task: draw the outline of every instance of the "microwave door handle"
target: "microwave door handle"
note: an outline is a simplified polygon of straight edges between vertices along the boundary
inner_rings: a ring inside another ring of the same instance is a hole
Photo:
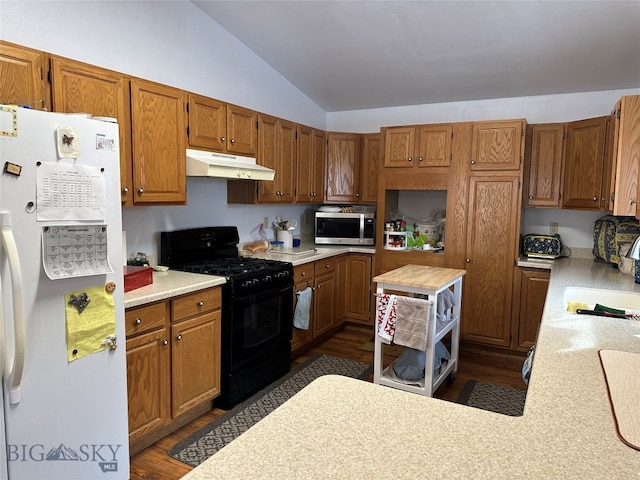
[[[360,236],[359,234],[360,239],[360,243],[362,243],[364,239],[365,225],[365,215],[360,214],[360,229],[359,227]]]
[[[9,400],[10,404],[14,405],[19,403],[21,399],[21,383],[25,358],[25,342],[26,334],[24,310],[22,273],[20,266],[20,261],[17,247],[11,224],[11,214],[3,211],[0,215],[0,233],[2,246],[6,253],[10,270],[13,307],[14,341],[15,343],[13,365],[5,367],[12,369],[5,377],[8,381],[9,389]]]

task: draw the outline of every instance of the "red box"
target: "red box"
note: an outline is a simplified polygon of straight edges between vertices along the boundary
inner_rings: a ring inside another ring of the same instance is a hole
[[[153,283],[153,270],[151,267],[133,266],[124,266],[124,291],[127,292]]]

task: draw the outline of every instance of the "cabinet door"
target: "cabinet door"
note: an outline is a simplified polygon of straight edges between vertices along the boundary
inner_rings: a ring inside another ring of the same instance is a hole
[[[313,203],[323,203],[325,199],[325,176],[326,154],[326,133],[323,131],[314,129],[313,134],[313,176],[312,180],[313,184],[312,193]]]
[[[296,190],[295,198],[298,203],[310,202],[313,201],[313,177],[314,173],[313,168],[313,129],[309,127],[297,125],[297,167]]]
[[[278,141],[278,118],[262,114],[258,116],[258,152],[257,163],[263,166],[275,170],[274,181],[259,181],[258,196],[260,202],[278,202],[280,193],[279,182],[281,173],[276,170],[278,159],[277,145]]]
[[[374,325],[370,317],[371,289],[371,274],[372,260],[370,255],[360,255],[350,254],[348,257],[347,276],[346,285],[348,286],[347,305],[347,318],[351,321],[356,321],[368,325]]]
[[[171,329],[172,335],[172,413],[175,417],[202,403],[219,395],[220,391],[220,368],[221,316],[220,309],[173,325]]]
[[[451,157],[452,125],[426,125],[419,128],[418,167],[450,166]]]
[[[525,206],[532,207],[553,207],[560,208],[560,197],[563,151],[565,123],[558,124],[547,124],[531,125],[530,132],[530,154],[527,162],[528,172],[528,192]]]
[[[129,80],[119,73],[71,60],[53,56],[51,60],[52,84],[52,105],[54,111],[66,113],[89,113],[95,116],[116,118],[119,126],[120,162],[121,192],[121,201],[128,205],[133,204],[133,188],[131,154],[131,124],[130,117]]]
[[[294,203],[294,190],[296,175],[296,124],[279,118],[277,128],[277,157],[276,170],[277,182],[279,191],[278,200],[282,202]]]
[[[519,170],[523,154],[524,126],[524,120],[507,120],[505,121],[479,122],[472,124],[472,146],[470,167],[472,171],[491,170]]]
[[[188,141],[190,147],[211,150],[221,152],[225,151],[226,131],[226,110],[224,102],[214,99],[190,93],[188,96]]]
[[[170,353],[166,328],[157,330],[126,340],[128,407],[129,429],[129,439],[130,443],[167,424],[170,419],[170,375],[169,371]]]
[[[180,90],[151,82],[137,79],[131,79],[131,104],[132,114],[134,203],[184,203],[186,199],[186,178],[185,99],[184,93]]]
[[[313,339],[314,320],[313,315],[313,297],[312,299],[310,310],[309,329],[306,330],[297,328],[294,325],[292,332],[292,347],[291,345],[292,352],[295,352],[308,343]],[[310,279],[298,282],[294,285],[294,292],[302,292],[308,287],[313,288],[313,278],[308,278]],[[297,304],[298,296],[294,293],[294,313]]]
[[[466,264],[465,268],[467,272],[464,283],[464,317],[461,324],[463,340],[498,346],[510,347],[511,307],[513,280],[519,220],[519,179],[515,177],[470,177]]]
[[[315,278],[315,285],[313,307],[314,305],[314,338],[323,333],[329,330],[334,326],[336,306],[335,289],[336,291],[336,272],[331,272]]]
[[[255,157],[257,150],[257,112],[241,107],[235,105],[227,104],[226,110],[227,120],[227,135],[226,150],[231,153]]]
[[[378,183],[379,172],[381,143],[380,134],[368,134],[363,136],[363,144],[361,170],[361,194],[359,199],[361,203],[377,203]]]
[[[360,143],[360,135],[356,134],[342,133],[328,133],[328,147],[327,176],[326,180],[327,188],[325,200],[328,202],[340,202],[351,203],[358,202],[359,196],[359,187],[358,183],[359,175]]]
[[[384,167],[389,167],[412,168],[414,163],[414,158],[416,127],[395,127],[386,129],[385,140],[385,148]]]
[[[617,108],[612,115],[609,124],[609,130],[606,135],[612,139],[607,146],[607,153],[611,155],[612,161],[613,182],[612,190],[613,204],[611,208],[614,215],[623,216],[636,216],[636,210],[638,206],[638,182],[640,155],[640,95],[622,97]]]
[[[50,109],[49,102],[47,96],[46,69],[46,53],[6,42],[0,40],[0,103],[26,105],[40,109]]]
[[[599,210],[609,203],[604,204],[605,199],[601,197],[602,193],[604,161],[604,151],[607,116],[567,123],[562,207],[580,209]]]
[[[528,350],[535,342],[539,325],[542,317],[550,276],[548,271],[537,269],[521,269],[520,274],[520,291],[519,300],[520,300],[518,321],[517,342],[516,348],[520,350]]]

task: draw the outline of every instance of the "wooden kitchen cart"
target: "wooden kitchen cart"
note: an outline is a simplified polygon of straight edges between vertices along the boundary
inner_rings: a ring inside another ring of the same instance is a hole
[[[426,396],[432,396],[435,391],[449,375],[454,376],[458,365],[462,284],[462,277],[466,274],[465,270],[415,265],[407,265],[374,277],[372,281],[377,282],[377,296],[386,293],[400,294],[405,293],[409,296],[424,295],[432,302],[428,322],[425,318],[425,327],[428,327],[424,383],[420,385],[401,382],[393,374],[391,367],[383,371],[383,344],[377,334],[378,325],[376,321],[374,357],[374,383]],[[451,331],[450,359],[445,365],[443,364],[438,373],[434,375],[433,367],[435,359],[435,344],[446,336]],[[445,289],[451,289],[454,297],[453,306],[444,310],[445,321],[440,322],[440,328],[436,318],[439,297]]]

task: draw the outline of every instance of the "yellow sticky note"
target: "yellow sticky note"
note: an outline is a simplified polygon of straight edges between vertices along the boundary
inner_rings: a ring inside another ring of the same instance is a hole
[[[107,345],[103,343],[109,335],[115,335],[115,308],[112,294],[107,292],[103,285],[77,291],[65,293],[66,315],[66,325],[68,356],[68,360],[72,361],[107,348]]]

